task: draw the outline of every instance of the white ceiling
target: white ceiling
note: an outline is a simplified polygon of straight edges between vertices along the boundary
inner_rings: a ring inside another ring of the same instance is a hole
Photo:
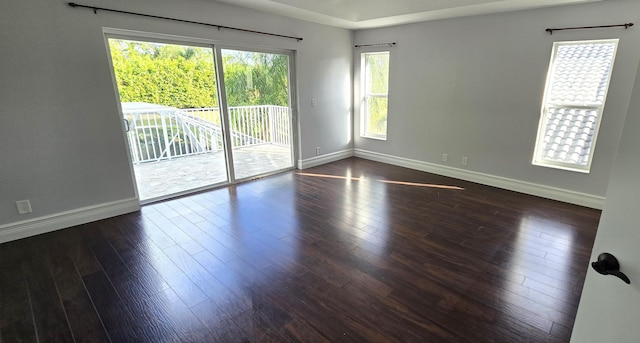
[[[350,29],[360,29],[396,25],[431,20],[519,10],[580,3],[595,2],[604,0],[215,0],[222,2],[313,22]]]

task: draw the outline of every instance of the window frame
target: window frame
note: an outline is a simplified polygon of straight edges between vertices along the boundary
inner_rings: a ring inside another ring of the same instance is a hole
[[[388,117],[389,79],[387,79],[387,86],[386,84],[387,92],[385,93],[377,93],[369,92],[367,85],[367,69],[368,65],[367,60],[367,56],[372,55],[387,55],[388,67],[390,69],[390,50],[385,50],[383,51],[369,51],[361,53],[361,65],[360,63],[361,77],[360,116],[360,136],[363,138],[382,140],[387,140],[388,128],[389,127],[385,126],[385,133],[381,134],[370,132],[368,131],[369,115],[369,111],[368,100],[372,98],[380,98],[387,99],[386,118],[388,124]]]
[[[598,39],[594,40],[566,41],[554,42],[553,46],[545,85],[540,118],[536,138],[532,163],[533,165],[571,171],[583,173],[589,173],[592,164],[599,132],[613,72],[618,47],[619,43],[619,39]],[[571,45],[596,44],[610,44],[614,42],[610,71],[608,77],[601,104],[572,103],[554,102],[550,101],[552,86],[557,66],[556,60],[560,47]],[[569,109],[592,110],[597,111],[596,125],[593,134],[588,158],[586,166],[573,163],[554,161],[543,158],[541,148],[545,137],[550,108],[561,109]]]

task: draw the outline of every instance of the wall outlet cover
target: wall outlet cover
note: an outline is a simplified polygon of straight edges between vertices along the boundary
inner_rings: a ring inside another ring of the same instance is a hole
[[[33,212],[29,200],[19,200],[21,201],[16,201],[16,207],[19,215],[20,214],[25,214]]]

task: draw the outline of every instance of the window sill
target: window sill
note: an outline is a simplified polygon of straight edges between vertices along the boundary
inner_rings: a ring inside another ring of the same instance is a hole
[[[382,136],[366,135],[362,135],[359,137],[364,138],[376,140],[385,141],[387,140],[387,138],[386,136]]]
[[[540,161],[535,161],[535,160],[531,163],[536,166],[551,168],[574,172],[585,174],[589,174],[590,172],[590,166],[585,169],[574,167],[568,165],[564,165],[556,164],[548,162]]]

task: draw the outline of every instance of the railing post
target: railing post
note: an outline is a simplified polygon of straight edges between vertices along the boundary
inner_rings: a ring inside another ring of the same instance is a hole
[[[273,106],[269,106],[268,112],[269,128],[269,134],[270,144],[274,144],[274,136],[275,138],[274,131],[274,120],[273,115],[274,117],[273,111],[274,107]]]
[[[130,129],[127,133],[130,148],[131,148],[132,159],[133,159],[132,163],[136,164],[140,162],[140,158],[138,155],[138,144],[136,130],[137,132],[136,117],[134,113],[133,118],[133,125],[134,129]]]
[[[170,161],[172,157],[170,149],[170,143],[168,137],[168,132],[166,123],[165,119],[168,117],[163,113],[160,113],[162,120],[162,126],[164,134],[163,133],[165,144],[165,150],[167,153],[167,157]],[[158,159],[159,159],[163,158],[162,157],[161,155]]]
[[[215,150],[218,151],[219,149],[218,140],[218,136],[217,132],[214,131],[212,134],[212,140],[213,138],[215,141]],[[217,116],[218,120],[219,121],[221,121],[222,120],[219,106],[217,110],[218,114]],[[213,123],[213,118],[215,118],[215,110],[214,113],[211,114],[212,121]],[[222,136],[222,131],[221,129],[222,125],[220,125],[220,136]],[[213,137],[213,136],[215,133],[215,137]]]

